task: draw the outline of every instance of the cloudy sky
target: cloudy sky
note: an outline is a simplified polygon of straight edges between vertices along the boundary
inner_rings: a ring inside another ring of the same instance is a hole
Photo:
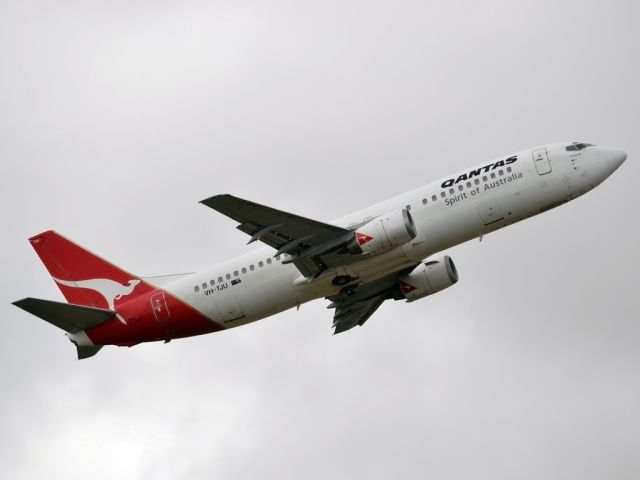
[[[0,212],[2,220],[0,298],[2,333],[0,340],[0,475],[4,478],[187,479],[325,478],[636,479],[640,476],[640,329],[637,301],[637,273],[640,269],[638,207],[640,96],[640,9],[637,1],[299,1],[0,1]],[[22,296],[63,299],[25,239],[51,227],[133,272],[146,275],[193,271],[247,251],[246,239],[232,221],[196,203],[213,194],[230,193],[326,221],[462,169],[523,148],[567,139],[616,146],[629,151],[629,160],[609,180],[579,200],[476,241],[449,249],[462,277],[457,286],[418,303],[387,302],[364,327],[331,337],[331,315],[322,300],[236,330],[162,344],[105,348],[94,358],[80,362],[62,332],[9,304]]]

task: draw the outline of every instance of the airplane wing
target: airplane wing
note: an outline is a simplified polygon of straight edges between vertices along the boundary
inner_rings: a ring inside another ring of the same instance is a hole
[[[385,300],[384,296],[379,296],[366,300],[352,303],[343,307],[337,307],[334,315],[333,326],[335,329],[334,334],[340,333],[350,329],[358,325],[362,326],[368,319],[379,307]]]
[[[251,236],[249,243],[258,240],[276,249],[276,256],[286,254],[291,255],[282,263],[294,263],[303,275],[308,277],[315,276],[328,268],[358,261],[357,257],[338,253],[355,234],[351,230],[317,221],[262,205],[227,194],[210,197],[199,202],[239,222],[237,228]]]
[[[399,288],[398,277],[404,273],[411,271],[413,267],[388,275],[372,282],[347,288],[335,295],[326,298],[332,302],[327,308],[335,308],[333,323],[334,334],[343,332],[357,326],[362,326],[368,319],[380,306],[386,299],[398,299],[402,298]]]

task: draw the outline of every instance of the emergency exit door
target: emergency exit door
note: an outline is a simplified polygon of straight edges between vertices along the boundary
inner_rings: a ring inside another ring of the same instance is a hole
[[[551,167],[549,156],[546,148],[541,148],[533,150],[532,154],[535,167],[539,175],[543,175],[551,172],[552,168]]]

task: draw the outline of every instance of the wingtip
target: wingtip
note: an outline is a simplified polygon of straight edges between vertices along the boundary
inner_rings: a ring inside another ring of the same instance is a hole
[[[218,194],[206,198],[198,202],[199,203],[208,206],[208,202],[209,203],[217,199],[230,196],[230,194]]]
[[[30,298],[28,297],[27,297],[11,302],[11,304],[19,308],[22,308],[21,305],[22,304]]]

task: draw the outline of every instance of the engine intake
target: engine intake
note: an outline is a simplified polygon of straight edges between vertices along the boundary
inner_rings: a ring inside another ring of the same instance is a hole
[[[410,241],[416,237],[417,233],[414,221],[410,213],[406,208],[379,216],[362,226],[354,232],[354,237],[348,242],[347,247],[348,251],[352,254],[356,254],[371,255],[383,252],[400,246]]]
[[[459,277],[454,263],[450,256],[445,256],[434,259],[421,264],[408,274],[398,277],[400,289],[404,298],[409,302],[413,301],[438,292],[453,285],[458,282]]]

